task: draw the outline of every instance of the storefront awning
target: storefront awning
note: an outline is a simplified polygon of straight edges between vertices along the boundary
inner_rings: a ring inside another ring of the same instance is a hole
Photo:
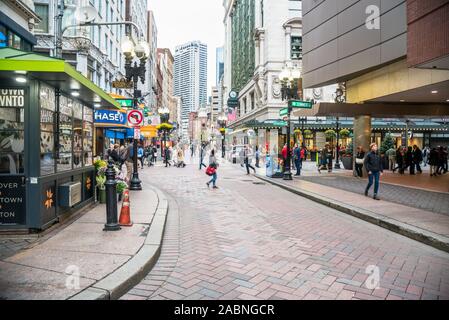
[[[292,113],[294,117],[303,117],[307,116],[314,117],[345,117],[368,116],[380,118],[411,118],[415,117],[424,118],[435,118],[449,116],[449,104],[447,103],[434,104],[430,103],[426,104],[411,104],[403,103],[397,104],[377,102],[373,103],[356,104],[350,103],[318,103],[314,105],[312,109],[295,109]]]
[[[10,48],[0,48],[0,76],[5,75],[10,77],[12,72],[17,71],[26,71],[28,77],[44,81],[70,95],[74,90],[79,92],[79,99],[90,105],[100,104],[104,107],[111,107],[120,108],[120,105],[114,99],[88,79],[63,60],[49,57],[30,52],[26,52]]]

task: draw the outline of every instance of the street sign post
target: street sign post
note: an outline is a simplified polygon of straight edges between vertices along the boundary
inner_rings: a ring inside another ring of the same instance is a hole
[[[309,101],[293,100],[289,100],[289,107],[291,108],[308,109],[312,109],[313,105],[313,103]]]
[[[130,110],[132,111],[128,111],[127,117],[128,121],[128,125],[132,127],[139,127],[142,125],[143,121],[144,118],[141,110]]]
[[[280,113],[280,117],[287,116],[288,114],[288,108],[285,108],[281,109],[279,115]]]
[[[133,99],[114,99],[122,106],[120,107],[132,108],[133,106]]]

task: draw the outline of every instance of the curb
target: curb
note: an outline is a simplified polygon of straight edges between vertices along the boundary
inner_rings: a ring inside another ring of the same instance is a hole
[[[301,190],[256,174],[255,177],[261,180],[311,200],[350,215],[376,225],[425,244],[442,251],[449,252],[449,238],[408,224],[389,218],[377,214],[367,210],[349,205],[323,196],[312,192]]]
[[[144,243],[137,253],[126,263],[104,278],[68,299],[70,300],[117,300],[142,280],[155,265],[160,255],[166,220],[169,208],[168,201],[165,195],[157,188],[150,186],[156,191],[159,201],[158,206],[154,216],[151,222],[147,237]]]

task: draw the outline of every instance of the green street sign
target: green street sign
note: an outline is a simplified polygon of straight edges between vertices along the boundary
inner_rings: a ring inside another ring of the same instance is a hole
[[[289,102],[289,106],[292,108],[308,109],[312,109],[313,105],[312,102],[307,101],[295,100],[290,100]]]
[[[277,121],[272,124],[275,126],[287,126],[287,122],[285,121]]]
[[[279,115],[280,113],[281,118],[283,116],[287,116],[288,114],[288,108],[284,108],[282,110],[281,108]]]
[[[133,106],[133,99],[115,99],[121,106],[122,107],[128,107],[132,108]]]

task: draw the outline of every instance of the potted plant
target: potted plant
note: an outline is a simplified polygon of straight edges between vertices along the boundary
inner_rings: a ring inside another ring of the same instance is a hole
[[[105,190],[106,177],[105,173],[107,166],[107,162],[103,160],[98,160],[94,162],[94,164],[96,171],[96,182],[98,190],[97,198],[100,203],[106,203],[106,188]]]
[[[99,202],[103,204],[106,203],[106,190],[105,186],[106,180],[106,176],[103,174],[97,174],[96,179],[96,181],[98,189],[98,198]]]
[[[118,181],[116,188],[118,196],[118,201],[121,201],[122,199],[123,193],[128,187],[128,185],[123,181]]]
[[[353,170],[353,143],[349,144],[344,153],[343,153],[341,158],[342,160],[343,165],[346,170]]]

